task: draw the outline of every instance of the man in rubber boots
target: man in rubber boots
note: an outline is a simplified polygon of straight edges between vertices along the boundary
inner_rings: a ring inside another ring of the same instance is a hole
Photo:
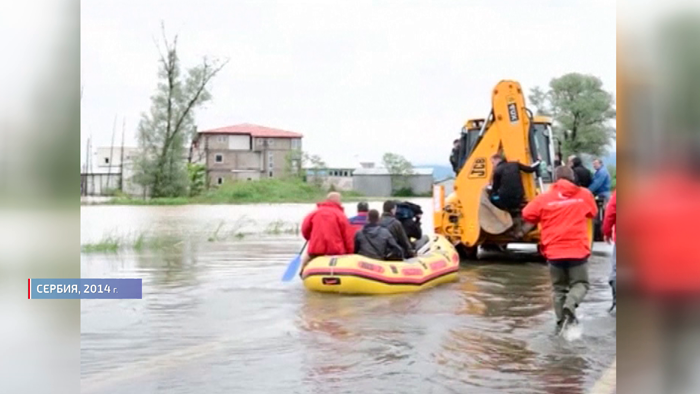
[[[354,246],[353,231],[347,218],[344,213],[344,209],[341,204],[341,197],[340,193],[334,192],[328,193],[327,200],[317,204],[317,209],[306,216],[302,223],[301,232],[303,236],[308,242],[306,252],[302,261],[302,267],[301,272],[308,262],[314,258],[319,256],[352,254],[354,251]]]
[[[616,190],[612,195],[612,196],[606,208],[602,228],[602,230],[605,242],[609,243],[613,243],[613,251],[611,261],[612,262],[611,273],[609,279],[609,283],[612,289],[613,301],[610,311],[614,309],[616,305]]]
[[[359,231],[355,235],[355,253],[370,258],[380,260],[384,260],[389,256],[402,256],[401,248],[389,231],[385,228],[379,225],[379,212],[373,209],[368,212],[368,223]]]
[[[402,250],[403,258],[408,258],[413,257],[415,253],[402,225],[395,217],[397,206],[396,201],[389,200],[384,202],[383,207],[383,212],[379,224],[390,232]],[[402,260],[401,256],[391,256],[391,259]]]
[[[555,169],[555,182],[548,192],[539,195],[523,209],[522,216],[530,230],[537,224],[541,224],[541,246],[543,254],[548,261],[553,288],[554,307],[557,320],[556,332],[569,325],[577,323],[575,311],[587,293],[589,286],[587,261],[591,252],[591,243],[588,232],[588,220],[594,218],[597,213],[597,206],[593,196],[588,189],[576,185],[573,170],[568,167],[560,166]]]
[[[368,203],[363,201],[358,203],[357,208],[357,215],[349,218],[350,225],[351,225],[355,235],[359,231],[363,229],[363,227],[367,224],[368,220],[368,212],[369,210]]]

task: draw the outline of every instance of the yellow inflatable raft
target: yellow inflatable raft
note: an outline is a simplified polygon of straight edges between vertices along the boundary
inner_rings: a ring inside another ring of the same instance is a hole
[[[434,235],[427,246],[423,248],[425,252],[410,260],[394,262],[375,260],[359,255],[324,256],[316,258],[309,262],[302,272],[302,279],[306,288],[313,291],[354,294],[389,294],[420,291],[443,283],[453,282],[458,279],[459,257],[455,248],[446,238],[440,235]]]

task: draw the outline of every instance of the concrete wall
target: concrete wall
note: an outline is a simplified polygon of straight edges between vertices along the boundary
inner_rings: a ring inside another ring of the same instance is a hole
[[[234,144],[233,138],[243,137],[251,138],[247,136],[231,135],[207,135],[202,136],[205,141],[207,154],[204,162],[207,166],[210,176],[211,185],[217,185],[219,176],[226,180],[241,180],[267,178],[279,178],[285,176],[288,170],[289,156],[293,149],[301,149],[301,139],[279,138],[254,138],[247,140],[253,143],[250,149],[231,149],[231,147],[242,148],[244,144],[237,139]],[[223,162],[216,163],[217,155],[221,155]],[[244,172],[240,175],[231,175],[240,171]],[[223,174],[227,171],[233,174]],[[252,175],[254,169],[257,174]]]
[[[105,196],[112,195],[120,188],[120,179],[122,175],[119,170],[123,170],[123,181],[121,185],[123,193],[133,196],[144,197],[144,188],[134,181],[135,169],[133,162],[126,162],[126,158],[123,166],[112,166],[110,174],[103,169],[99,172],[86,174],[81,172],[81,194],[91,196]]]
[[[81,174],[81,195],[86,196],[103,196],[112,195],[119,187],[119,180],[122,174],[114,173],[110,174],[94,173],[92,174]]]
[[[392,186],[391,177],[388,175],[353,175],[353,189],[358,192],[370,197],[379,197],[390,196],[392,193]]]
[[[454,190],[454,179],[448,179],[437,183],[438,185],[442,185],[444,188],[445,192],[445,196],[447,196],[453,192]]]
[[[93,153],[90,164],[94,172],[95,171],[103,172],[102,170],[107,171],[110,166],[110,155],[111,157],[111,172],[120,172],[122,154],[121,150],[121,146],[115,146],[113,147],[97,147]],[[139,153],[139,149],[135,147],[124,147],[124,163],[130,163],[134,161]]]
[[[232,172],[229,170],[213,170],[209,172],[209,180],[211,186],[215,186],[219,185],[219,177],[223,184],[229,183],[237,181],[249,181],[259,180],[261,177],[261,173],[256,170],[252,171],[248,171]]]
[[[353,190],[363,194],[369,197],[378,197],[391,196],[396,189],[392,184],[392,177],[389,175],[373,175],[363,174],[353,176]],[[427,194],[432,192],[433,178],[431,175],[411,175],[408,182],[414,193],[419,194]]]
[[[409,180],[411,188],[415,194],[423,194],[432,193],[433,179],[432,175],[412,175]]]
[[[328,189],[332,186],[335,190],[340,191],[349,191],[354,189],[354,182],[352,177],[346,177],[324,176],[318,176],[318,179],[315,175],[311,174],[306,176],[307,183],[314,183],[318,180],[323,188]]]
[[[209,170],[213,171],[216,170],[253,170],[260,171],[262,167],[260,152],[225,150],[208,150],[208,158]],[[215,162],[218,155],[224,160],[220,163]]]
[[[251,150],[251,137],[247,135],[206,135],[207,145],[210,150]]]

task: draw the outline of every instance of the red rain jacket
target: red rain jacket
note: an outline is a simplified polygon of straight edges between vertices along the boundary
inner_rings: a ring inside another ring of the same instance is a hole
[[[612,238],[613,242],[617,241],[616,240],[616,190],[612,195],[612,196],[605,210],[605,214],[602,226],[602,231],[604,236]]]
[[[637,282],[648,294],[659,296],[700,296],[700,252],[697,237],[700,220],[700,181],[696,175],[671,166],[665,166],[662,171],[649,173],[644,184],[633,184],[628,194],[630,200],[625,202],[625,214],[620,218],[625,230],[625,260],[636,276]]]
[[[325,201],[318,204],[316,210],[307,215],[302,224],[301,231],[304,238],[308,241],[307,252],[310,255],[337,255],[352,254],[354,247],[353,231],[345,214],[342,206],[334,202],[329,201]]]
[[[590,255],[591,249],[588,227],[588,220],[596,216],[598,209],[594,198],[589,190],[578,186],[567,180],[562,179],[553,184],[549,191],[538,196],[523,209],[522,216],[525,221],[541,225],[541,243],[543,255],[549,260],[580,259],[586,258]]]

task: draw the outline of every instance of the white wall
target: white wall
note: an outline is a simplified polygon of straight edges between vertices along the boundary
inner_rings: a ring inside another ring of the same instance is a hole
[[[250,135],[228,135],[228,149],[233,150],[250,150],[251,145],[250,144]]]

